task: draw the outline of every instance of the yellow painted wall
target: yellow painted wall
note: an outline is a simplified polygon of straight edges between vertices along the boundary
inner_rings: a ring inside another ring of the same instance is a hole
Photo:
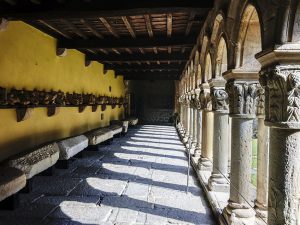
[[[20,22],[10,22],[6,31],[0,32],[0,87],[33,90],[31,89],[46,90],[60,90],[65,92],[69,92],[103,94],[119,97],[124,95],[124,88],[123,77],[119,76],[115,79],[114,71],[109,70],[105,75],[103,72],[103,65],[93,61],[90,66],[85,67],[84,62],[84,54],[76,50],[68,50],[67,56],[63,57],[56,56],[56,39],[55,39],[24,23]],[[83,113],[78,113],[78,107],[65,108],[61,107],[58,115],[51,117],[47,117],[47,108],[38,108],[34,109],[32,116],[27,120],[17,123],[15,110],[7,109],[0,109],[0,162],[8,157],[21,151],[29,149],[45,142],[80,134],[86,131],[100,126],[104,126],[108,125],[110,120],[119,119],[123,116],[123,107],[112,109],[109,105],[104,112],[104,120],[100,121],[101,110],[99,106],[97,112],[92,112],[91,107],[87,107]],[[112,86],[112,92],[109,92],[109,86]]]

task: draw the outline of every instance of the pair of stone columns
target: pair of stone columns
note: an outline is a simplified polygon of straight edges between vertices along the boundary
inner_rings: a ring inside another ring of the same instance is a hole
[[[260,83],[265,91],[265,123],[262,115],[259,116],[258,121],[259,130],[258,139],[258,178],[256,206],[256,210],[260,216],[264,216],[266,207],[268,208],[268,219],[267,223],[270,225],[295,225],[300,224],[300,107],[300,67],[299,63],[300,53],[300,44],[287,44],[278,47],[272,51],[263,52],[257,55],[258,59],[262,65],[262,69],[259,77]],[[251,74],[241,70],[240,73],[244,78],[239,80],[239,73],[227,81],[226,88],[229,95],[230,110],[230,114],[232,118],[232,143],[230,187],[230,198],[227,207],[224,209],[223,214],[228,224],[255,224],[255,211],[249,206],[250,198],[249,188],[251,163],[251,147],[252,121],[255,116],[255,108],[260,105],[261,100],[258,83],[251,80],[245,81],[245,78],[251,78]],[[269,158],[269,167],[268,164],[268,148],[267,144],[268,134],[270,139]],[[268,186],[268,197],[267,199],[266,192]],[[270,132],[263,124],[270,128]],[[266,199],[268,200],[268,207],[266,203]]]

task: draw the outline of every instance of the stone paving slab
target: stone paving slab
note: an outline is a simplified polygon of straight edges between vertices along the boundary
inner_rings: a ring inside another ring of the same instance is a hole
[[[113,144],[100,146],[95,151],[83,150],[83,158],[72,158],[68,169],[64,170],[56,169],[52,177],[33,177],[33,193],[20,195],[22,206],[13,212],[0,211],[0,225],[33,225],[37,224],[48,225],[169,225],[173,224],[184,225],[192,224],[205,225],[214,225],[215,221],[206,203],[196,178],[196,174],[191,170],[189,179],[190,185],[188,194],[186,193],[187,167],[187,159],[174,127],[166,126],[138,126],[134,129],[130,129],[126,136],[114,139]]]

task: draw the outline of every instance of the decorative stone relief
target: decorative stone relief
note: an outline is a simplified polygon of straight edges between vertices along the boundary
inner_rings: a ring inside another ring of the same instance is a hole
[[[123,105],[127,104],[124,98],[122,97],[97,96],[92,94],[69,93],[65,93],[61,91],[49,91],[31,90],[21,89],[23,90],[12,89],[8,91],[7,89],[0,87],[0,108],[17,108],[17,121],[22,121],[30,117],[32,113],[33,108],[38,107],[48,107],[47,115],[52,116],[56,115],[59,111],[59,107],[65,107],[63,106],[74,107],[78,107],[79,112],[83,112],[87,106],[92,106],[92,111],[95,112],[98,105],[105,105],[101,109],[105,110],[106,105],[111,105],[114,109],[117,105],[120,107]]]
[[[229,107],[228,105],[229,103],[229,97],[227,93],[224,89],[224,88],[211,87],[211,92],[212,106],[212,110],[215,111],[228,111]]]
[[[206,110],[212,110],[212,105],[211,98],[209,90],[203,89],[202,91],[201,89],[200,96],[201,109]]]
[[[255,82],[249,82],[241,81],[229,80],[226,84],[226,92],[228,93],[229,99],[229,104],[230,114],[241,115],[254,115],[256,114],[257,90],[259,84]]]
[[[275,68],[263,71],[260,74],[260,82],[263,87],[265,87],[265,102],[266,106],[265,110],[266,116],[266,121],[271,122],[294,123],[300,123],[300,66],[276,66]]]
[[[263,87],[262,89],[261,85],[259,88],[258,86],[257,93],[257,115],[260,116],[264,116],[265,114],[265,91]]]

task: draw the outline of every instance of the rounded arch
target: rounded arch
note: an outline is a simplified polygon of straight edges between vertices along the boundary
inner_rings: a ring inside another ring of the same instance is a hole
[[[207,52],[207,48],[209,43],[209,39],[207,35],[206,34],[203,38],[202,42],[200,43],[202,43],[201,47],[200,56],[200,63],[205,63],[205,57]]]
[[[222,24],[224,19],[223,14],[219,13],[216,17],[214,21],[213,28],[212,27],[211,43],[214,44],[216,43],[219,32],[220,34],[221,26]]]
[[[291,24],[290,36],[288,41],[291,42],[295,42],[299,43],[300,41],[300,1],[294,1],[291,5],[291,18],[289,22],[287,22]]]
[[[250,69],[251,70],[256,69],[260,69],[260,63],[255,59],[255,54],[259,53],[262,49],[262,39],[260,21],[258,13],[256,9],[252,4],[248,4],[245,9],[242,15],[241,22],[239,28],[235,61],[236,61],[236,68]]]
[[[221,36],[219,40],[217,49],[215,67],[216,67],[215,72],[215,78],[222,77],[222,74],[228,70],[228,57],[227,44],[224,38],[224,36]]]
[[[202,81],[206,82],[211,79],[212,79],[212,67],[211,54],[209,53],[208,52],[205,58],[205,64],[204,77],[203,75],[204,80]]]
[[[195,88],[197,88],[198,82],[199,76],[198,78],[199,72],[198,74],[199,70],[198,72],[199,58],[199,52],[198,49],[195,53],[194,60],[194,80],[195,78],[194,82]]]

